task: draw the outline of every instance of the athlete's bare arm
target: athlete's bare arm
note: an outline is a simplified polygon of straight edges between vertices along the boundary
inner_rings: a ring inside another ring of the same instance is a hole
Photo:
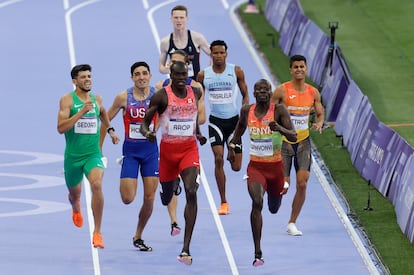
[[[96,101],[99,107],[100,111],[100,119],[102,123],[101,127],[102,126],[106,128],[104,129],[109,129],[111,126],[110,120],[108,116],[108,114],[102,103],[102,97],[100,96],[96,96]],[[115,133],[114,129],[107,132],[110,136],[113,144],[118,144],[120,139],[119,138]]]
[[[169,74],[170,72],[169,66],[168,66],[167,62],[168,56],[169,38],[169,36],[167,36],[163,38],[160,43],[160,48],[159,67],[159,72],[163,74]]]
[[[203,51],[206,55],[210,56],[210,45],[207,41],[205,37],[200,33],[199,32],[191,31],[191,35],[193,42],[196,46],[197,47],[199,52]]]
[[[60,101],[60,108],[58,114],[58,122],[57,129],[60,134],[62,134],[66,132],[71,129],[80,118],[91,109],[93,108],[93,105],[91,101],[85,102],[83,108],[77,113],[71,117],[70,116],[70,110],[72,106],[73,102],[72,97],[70,93],[63,95]]]
[[[116,96],[111,107],[107,110],[107,114],[110,121],[116,116],[121,109],[125,110],[127,98],[127,92],[123,91]],[[102,146],[107,133],[107,127],[106,127],[102,124],[101,123],[100,132],[100,142],[101,152],[102,150]]]
[[[235,70],[237,79],[238,86],[242,95],[242,104],[244,105],[249,104],[249,98],[248,89],[247,85],[245,81],[245,77],[244,72],[240,66],[235,66]]]
[[[285,102],[285,89],[283,85],[279,85],[274,91],[271,99],[271,103],[278,104],[284,104]]]
[[[314,102],[314,108],[316,117],[316,121],[313,125],[312,127],[318,131],[319,133],[323,133],[322,132],[324,121],[324,109],[321,101],[321,97],[319,92],[315,87]]]

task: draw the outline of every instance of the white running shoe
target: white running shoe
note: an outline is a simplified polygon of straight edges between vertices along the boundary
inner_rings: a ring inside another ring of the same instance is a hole
[[[289,235],[296,236],[302,236],[302,232],[298,230],[295,224],[296,223],[289,223],[287,227],[287,232]]]

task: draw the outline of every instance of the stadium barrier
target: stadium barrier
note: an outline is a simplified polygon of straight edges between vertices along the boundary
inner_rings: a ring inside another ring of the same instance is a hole
[[[279,34],[279,46],[286,56],[301,54],[307,57],[308,77],[319,86],[323,103],[325,107],[326,121],[335,122],[334,130],[348,151],[353,164],[361,176],[376,188],[382,195],[390,200],[394,206],[399,226],[410,241],[414,244],[414,171],[414,148],[393,130],[378,120],[368,99],[352,79],[345,59],[338,45],[331,43],[332,39],[312,21],[305,16],[299,0],[267,0],[264,13],[267,20],[270,24]]]

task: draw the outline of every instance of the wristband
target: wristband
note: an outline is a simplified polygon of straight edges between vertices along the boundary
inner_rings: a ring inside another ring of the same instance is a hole
[[[109,134],[111,130],[115,132],[114,126],[113,128],[112,126],[107,128],[107,133]]]
[[[286,189],[288,189],[290,185],[289,184],[289,183],[285,181],[284,184],[283,188]]]

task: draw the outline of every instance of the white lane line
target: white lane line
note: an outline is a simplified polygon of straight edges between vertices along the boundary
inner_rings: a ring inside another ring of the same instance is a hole
[[[169,0],[154,6],[147,12],[147,19],[150,25],[151,31],[153,35],[157,49],[160,54],[160,36],[157,29],[154,18],[153,17],[153,13],[164,6],[165,6],[178,1],[179,0]]]
[[[10,5],[15,4],[18,2],[20,2],[23,0],[9,0],[11,1],[6,1],[2,3],[0,3],[0,8],[3,8]]]
[[[78,10],[101,0],[92,0],[84,2],[75,6],[71,8],[69,8],[69,0],[63,0],[64,4],[64,7],[67,11],[65,15],[66,30],[67,34],[69,53],[70,57],[70,61],[71,67],[75,66],[76,64],[76,59],[74,43],[73,34],[72,24],[71,20],[71,16],[74,12]]]
[[[278,86],[275,80],[268,70],[268,69],[263,60],[259,55],[257,51],[247,33],[243,27],[238,17],[236,10],[242,4],[246,3],[246,0],[240,0],[232,5],[230,9],[229,14],[234,25],[236,29],[239,33],[250,54],[263,77],[272,83],[272,86],[274,87]]]
[[[223,245],[230,267],[233,275],[238,275],[239,273],[228,240],[226,236],[224,228],[222,224],[219,216],[216,209],[217,209],[214,200],[211,190],[204,171],[202,164],[200,160],[200,175],[202,183],[203,186],[209,203],[212,214]]]
[[[352,225],[343,209],[340,204],[337,197],[333,192],[322,172],[320,166],[317,164],[312,164],[312,167],[319,180],[319,181],[325,192],[329,198],[333,207],[337,213],[345,228],[367,267],[371,274],[379,274],[377,269],[374,264],[359,236]],[[273,81],[273,77],[268,73],[267,68],[262,60],[258,55],[256,50],[248,37],[248,35],[244,29],[241,25],[235,12],[236,8],[247,1],[243,0],[240,0],[232,6],[230,11],[230,15],[234,24],[236,28],[239,32],[245,44],[248,48],[250,53],[260,70],[262,75],[269,80]],[[278,84],[272,83],[274,87]]]
[[[229,5],[227,1],[225,0],[221,0],[221,2],[225,10],[229,9]]]
[[[219,217],[217,213],[216,207],[213,196],[202,165],[201,160],[200,161],[200,175],[203,186],[215,221],[221,240],[223,246],[233,275],[238,275],[239,273],[227,238],[225,233],[224,228]],[[147,16],[154,38],[156,44],[159,52],[160,38],[155,22],[153,18],[153,13],[162,7],[177,1],[178,0],[169,0],[155,6],[151,8],[147,14]],[[223,5],[226,9],[225,1],[222,0]]]
[[[353,226],[335,194],[334,193],[320,167],[318,163],[312,163],[312,168],[317,177],[319,182],[330,201],[339,218],[343,224],[347,232],[355,246],[362,258],[367,268],[371,274],[375,275],[380,274],[368,253],[361,239],[355,230],[354,226]],[[314,154],[312,157],[315,158]]]
[[[101,0],[92,0],[84,2],[73,7],[69,9],[69,0],[63,0],[64,7],[67,11],[65,15],[66,30],[67,34],[69,54],[71,67],[76,66],[76,60],[75,45],[73,37],[73,31],[72,26],[71,15],[76,11],[87,6],[100,1]],[[94,275],[101,275],[99,259],[98,249],[94,248],[92,244],[94,225],[93,215],[91,207],[91,195],[90,184],[86,177],[84,177],[83,185],[83,190],[85,195],[86,203],[87,214],[89,227],[90,240],[93,263]]]
[[[149,6],[148,0],[142,0],[142,3],[145,10],[146,10],[150,7]]]

